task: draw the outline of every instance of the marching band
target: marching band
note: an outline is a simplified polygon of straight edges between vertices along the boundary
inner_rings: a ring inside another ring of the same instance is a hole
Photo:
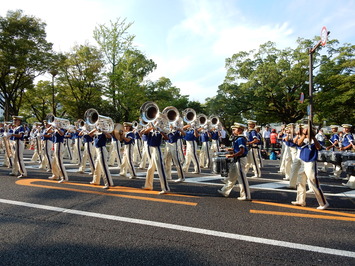
[[[261,178],[263,169],[261,154],[263,136],[255,121],[249,119],[246,126],[237,122],[232,125],[231,148],[227,148],[220,140],[226,135],[218,117],[198,114],[191,107],[184,110],[181,118],[179,112],[174,106],[168,106],[161,113],[155,102],[146,102],[141,106],[139,122],[124,122],[123,125],[114,123],[111,118],[100,115],[95,109],[87,109],[83,120],[79,120],[72,125],[69,120],[49,115],[43,123],[35,122],[29,135],[31,147],[34,151],[31,161],[39,164],[39,168],[52,173],[49,179],[56,180],[60,183],[70,181],[62,159],[66,153],[71,162],[79,166],[78,173],[84,174],[88,162],[93,179],[90,184],[99,185],[102,176],[105,190],[115,186],[108,165],[118,167],[120,175],[133,179],[137,177],[136,168],[147,170],[143,189],[153,190],[154,171],[158,172],[161,188],[160,194],[165,194],[170,192],[168,181],[184,182],[192,161],[194,170],[191,174],[201,174],[201,168],[221,175],[225,184],[218,192],[227,198],[238,181],[240,190],[239,200],[251,200],[251,194],[246,176],[251,167],[253,171],[253,178]],[[330,144],[325,148],[325,137],[323,133],[315,135],[312,128],[302,125],[288,124],[279,135],[282,142],[281,163],[280,171],[285,175],[284,180],[289,182],[289,189],[297,189],[297,197],[291,204],[301,206],[306,205],[307,182],[309,188],[314,194],[319,204],[318,209],[326,209],[329,205],[320,186],[317,176],[317,162],[323,162],[323,167],[318,171],[326,171],[333,164],[333,178],[339,179],[342,172],[347,172],[349,179],[345,186],[355,189],[355,154],[351,152],[355,146],[354,138],[350,131],[352,125],[343,124],[344,134],[340,139],[337,125],[330,125],[332,134],[329,140]],[[20,116],[13,116],[13,122],[0,123],[0,148],[4,153],[4,165],[12,170],[10,174],[23,178],[28,177],[23,158],[25,145],[24,138],[27,133]],[[171,172],[172,166],[176,168],[178,179],[172,180]],[[105,148],[108,142],[110,146],[110,152]],[[183,151],[183,144],[187,149]]]

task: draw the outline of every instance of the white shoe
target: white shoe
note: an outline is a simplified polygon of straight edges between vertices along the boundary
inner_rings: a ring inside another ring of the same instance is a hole
[[[50,176],[49,178],[48,176],[48,179],[53,180],[59,180],[59,178],[54,176]]]
[[[230,195],[225,194],[222,190],[217,190],[217,192],[225,197],[228,197]]]
[[[305,192],[308,194],[313,193],[313,190],[310,189]]]
[[[147,190],[154,190],[152,188],[148,188],[144,186],[143,185],[142,189]]]
[[[97,184],[92,181],[89,183],[92,185],[100,185],[98,184]]]
[[[12,173],[9,173],[10,176],[17,176],[17,174],[10,172]]]
[[[259,176],[255,175],[250,178],[261,178]]]
[[[110,186],[106,185],[102,188],[105,189],[109,189],[109,187]]]
[[[238,197],[237,199],[241,201],[250,201],[251,199],[244,197]]]
[[[51,169],[47,169],[46,172],[51,172]]]
[[[58,181],[58,183],[64,183],[66,181],[64,179],[60,179],[62,180]]]
[[[129,179],[136,179],[138,177],[136,176],[130,176]]]
[[[193,174],[200,174],[200,172],[195,171],[193,172],[191,173]]]
[[[78,173],[84,174],[84,171],[80,170],[79,170],[75,172]]]
[[[329,207],[329,203],[327,201],[326,204],[322,206],[317,207],[318,210],[324,210],[328,208]]]
[[[302,207],[306,206],[306,203],[300,203],[296,201],[292,201],[291,204],[297,206],[302,206]]]
[[[163,190],[159,192],[160,196],[161,194],[165,194],[169,193],[169,191]]]
[[[285,177],[284,179],[283,177],[283,180],[288,181],[291,179]]]
[[[176,183],[184,182],[186,180],[184,179],[180,178],[174,181]]]
[[[20,175],[17,177],[18,179],[22,178],[26,178],[27,176],[20,174],[22,175]]]

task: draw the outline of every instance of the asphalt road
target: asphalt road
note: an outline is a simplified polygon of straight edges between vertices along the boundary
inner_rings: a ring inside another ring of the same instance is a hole
[[[25,161],[28,172],[28,178],[20,179],[8,175],[9,169],[0,166],[0,265],[261,265],[355,265],[355,191],[340,185],[345,181],[329,179],[329,173],[320,173],[322,188],[331,206],[328,210],[322,211],[315,209],[318,205],[313,193],[307,196],[307,207],[296,207],[289,203],[296,198],[295,191],[287,188],[287,182],[282,180],[283,176],[277,173],[279,161],[264,161],[265,166],[262,170],[262,179],[249,179],[253,201],[238,201],[239,191],[237,186],[227,199],[216,193],[222,186],[221,178],[204,170],[201,175],[187,174],[186,183],[170,183],[171,194],[159,195],[160,185],[157,178],[154,183],[154,191],[146,191],[141,189],[144,183],[145,172],[139,169],[139,178],[133,180],[118,176],[118,169],[111,168],[116,187],[106,190],[99,186],[90,186],[91,175],[75,173],[78,167],[66,161],[70,182],[61,184],[47,179],[50,174],[38,168],[38,163],[30,163],[31,151],[25,151]],[[3,157],[1,153],[0,164]]]

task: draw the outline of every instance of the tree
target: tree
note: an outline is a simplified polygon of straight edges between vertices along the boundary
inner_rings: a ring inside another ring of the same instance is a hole
[[[59,67],[58,80],[60,82],[59,89],[58,99],[61,103],[62,109],[66,111],[66,115],[74,119],[83,118],[84,114],[86,110],[93,107],[97,108],[101,101],[103,83],[102,85],[102,77],[101,73],[104,65],[101,55],[97,48],[87,45],[78,45],[73,48],[73,51],[65,55],[66,59]]]
[[[46,41],[45,23],[35,17],[23,15],[21,10],[7,12],[7,17],[0,17],[0,106],[5,110],[5,119],[8,119],[10,115],[17,115],[23,102],[23,95],[25,91],[33,89],[33,80],[38,76],[44,73],[47,69],[48,63],[52,53],[52,44]]]
[[[333,123],[339,124],[346,123],[355,124],[355,111],[354,107],[355,97],[355,45],[347,44],[340,46],[337,40],[328,41],[326,47],[328,53],[320,58],[320,67],[318,72],[314,79],[315,86],[317,89],[314,100],[316,113],[316,120],[320,123],[327,120],[329,124]]]
[[[299,104],[298,100],[301,93],[309,91],[306,82],[308,79],[308,72],[307,70],[308,58],[305,48],[310,46],[310,41],[299,39],[297,48],[280,50],[276,48],[274,43],[268,42],[260,46],[258,51],[240,52],[226,59],[227,74],[223,84],[219,86],[218,95],[218,101],[221,102],[225,101],[227,105],[232,107],[222,116],[229,115],[235,119],[256,119],[259,123],[282,122],[288,123],[297,121],[306,115],[306,109],[305,104]],[[211,106],[210,101],[207,105]]]
[[[128,29],[130,28],[133,23],[126,23],[126,19],[119,18],[114,22],[110,21],[109,27],[103,24],[95,28],[94,33],[94,38],[100,46],[109,69],[106,73],[106,77],[108,78],[108,83],[106,86],[106,94],[112,102],[113,113],[119,113],[119,89],[117,82],[117,69],[119,66],[123,57],[128,50],[132,48],[132,44],[135,36],[128,33]]]
[[[42,121],[46,118],[47,114],[51,112],[51,102],[52,86],[50,81],[39,81],[32,90],[27,91],[24,95],[24,99],[23,104],[21,108],[21,114],[26,118],[28,117],[34,116],[34,121]]]

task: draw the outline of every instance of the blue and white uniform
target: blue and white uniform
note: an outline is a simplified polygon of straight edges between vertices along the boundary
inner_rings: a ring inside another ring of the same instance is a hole
[[[199,135],[201,146],[199,157],[199,161],[200,167],[207,168],[211,167],[210,166],[211,160],[210,151],[210,147],[209,138],[210,140],[209,134],[208,132],[203,130],[204,131],[200,131],[200,137]]]
[[[126,176],[127,174],[127,170],[130,174],[130,179],[136,178],[136,173],[133,161],[133,157],[134,137],[134,133],[131,131],[128,132],[125,132],[125,138],[129,139],[129,141],[123,140],[124,146],[124,152],[122,162],[120,169],[120,175],[122,176]]]
[[[190,128],[185,132],[186,134],[184,138],[186,142],[186,151],[185,162],[183,166],[183,170],[184,172],[188,172],[189,166],[191,162],[191,160],[194,166],[194,172],[192,173],[198,174],[201,172],[200,167],[199,161],[197,155],[197,139],[195,135],[195,130]]]
[[[166,173],[167,179],[172,179],[171,175],[172,161],[176,167],[179,179],[177,180],[181,181],[185,181],[185,177],[182,168],[181,162],[179,158],[179,153],[178,140],[180,139],[181,133],[177,130],[172,130],[166,135],[168,136],[168,140],[166,141],[165,152],[165,163]]]
[[[80,130],[75,130],[74,134],[73,132],[72,135],[72,140],[74,140],[73,150],[71,163],[78,164],[76,165],[81,165],[82,159],[82,154],[81,150],[82,144],[82,137],[80,134],[79,136]]]
[[[64,167],[63,158],[64,138],[65,130],[63,129],[55,129],[53,135],[54,151],[54,155],[52,163],[52,177],[49,179],[53,179],[55,180],[60,178],[62,182],[63,181],[68,181],[68,177],[65,166]]]
[[[11,174],[14,175],[18,175],[16,174],[20,173],[22,178],[27,176],[27,172],[23,159],[24,144],[24,140],[25,128],[21,125],[13,129],[13,134],[19,134],[22,136],[18,137],[13,136],[14,145],[13,166]]]
[[[302,161],[302,165],[300,170],[300,174],[299,178],[297,182],[297,195],[296,202],[291,203],[295,205],[306,206],[306,186],[307,180],[310,187],[314,193],[320,207],[319,208],[324,206],[328,206],[328,203],[322,191],[317,175],[317,165],[318,151],[313,143],[304,145],[300,148],[300,158]],[[306,138],[305,143],[308,142]]]
[[[96,149],[96,155],[97,155],[95,163],[95,169],[93,175],[93,179],[90,183],[95,185],[99,185],[101,176],[103,177],[104,184],[104,188],[106,189],[110,187],[114,186],[110,171],[108,167],[107,161],[108,153],[106,147],[107,138],[105,134],[106,133],[99,133],[95,136],[94,141],[94,145]]]
[[[249,149],[250,149],[248,153],[246,166],[245,167],[245,173],[249,173],[248,172],[251,166],[253,169],[254,174],[253,178],[261,178],[260,161],[259,163],[258,147],[256,143],[253,144],[249,145]],[[253,129],[249,131],[247,135],[247,141],[250,142],[256,139],[260,140],[256,130]]]
[[[212,153],[219,152],[220,143],[219,142],[220,134],[218,130],[212,130],[214,131],[210,131],[211,138],[212,142],[211,144],[211,148],[210,148]]]
[[[110,152],[109,159],[109,165],[114,167],[116,160],[119,168],[120,168],[122,163],[121,146],[121,142],[117,139],[111,134],[112,136]]]
[[[153,185],[154,173],[157,169],[159,177],[161,186],[162,193],[170,191],[167,180],[163,159],[163,155],[160,147],[163,136],[159,131],[153,131],[147,132],[147,143],[150,148],[151,152],[151,159],[147,171],[145,184],[144,189],[153,189]]]
[[[86,132],[87,133],[82,133],[82,138],[84,146],[84,150],[82,154],[82,158],[80,167],[79,168],[79,172],[80,172],[84,173],[86,168],[87,161],[89,161],[89,165],[91,170],[92,175],[93,174],[95,170],[95,158],[94,160],[95,154],[95,149],[93,145],[93,138]]]
[[[147,135],[143,134],[141,137],[143,144],[142,153],[142,157],[141,161],[139,165],[139,169],[145,169],[148,161],[148,166],[151,158],[151,154],[147,141]]]
[[[251,195],[249,185],[246,175],[244,171],[247,160],[248,149],[247,146],[247,141],[244,135],[239,135],[233,143],[233,154],[237,153],[244,149],[244,151],[242,155],[238,157],[233,158],[234,162],[230,164],[229,172],[227,178],[226,183],[219,192],[225,196],[228,197],[234,186],[237,181],[238,181],[240,189],[240,198],[237,199],[246,200],[251,200]]]
[[[41,138],[43,145],[43,158],[42,162],[39,167],[41,169],[45,169],[49,172],[50,171],[52,171],[52,149],[53,145],[52,138],[52,134],[47,132],[49,125],[44,128],[41,133]]]

